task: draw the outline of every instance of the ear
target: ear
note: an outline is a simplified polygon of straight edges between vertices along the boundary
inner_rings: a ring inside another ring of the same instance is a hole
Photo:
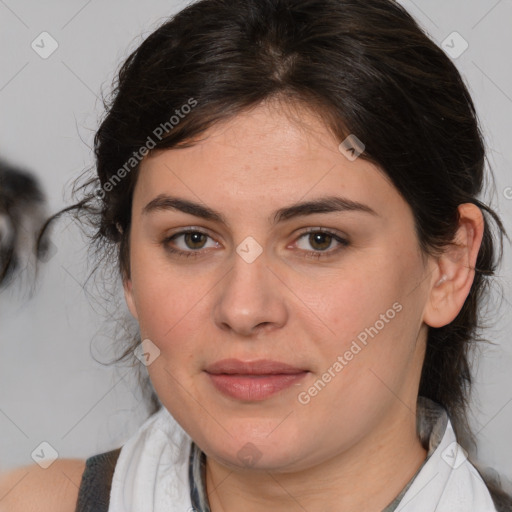
[[[123,278],[123,285],[125,300],[129,310],[134,318],[138,320],[137,310],[135,305],[135,301],[133,291],[133,286],[132,282],[130,278]]]
[[[480,208],[470,202],[458,206],[459,216],[459,226],[454,241],[448,246],[443,254],[437,259],[432,277],[428,301],[424,311],[423,322],[432,327],[442,327],[453,321],[461,310],[470,291],[475,275],[475,267],[484,232],[484,219]]]

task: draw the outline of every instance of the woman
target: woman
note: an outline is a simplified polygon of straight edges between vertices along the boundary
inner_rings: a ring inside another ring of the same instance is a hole
[[[478,333],[481,298],[498,261],[494,249],[504,230],[497,214],[477,199],[483,184],[485,154],[472,101],[455,66],[399,5],[389,0],[203,0],[190,5],[150,35],[121,67],[115,94],[95,138],[98,176],[89,181],[84,199],[71,209],[97,223],[96,242],[115,248],[127,303],[141,330],[137,345],[129,348],[147,366],[158,409],[121,449],[79,461],[56,461],[51,473],[35,475],[29,492],[9,503],[32,500],[44,485],[55,497],[38,498],[38,508],[69,510],[150,511],[178,510],[225,511],[298,510],[483,512],[512,509],[512,500],[482,478],[462,446],[472,442],[465,415],[471,380],[468,357]],[[79,490],[63,478],[80,479]],[[492,235],[491,220],[498,226],[498,238]]]

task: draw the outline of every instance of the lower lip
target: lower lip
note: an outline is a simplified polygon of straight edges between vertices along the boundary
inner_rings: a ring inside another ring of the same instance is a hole
[[[255,375],[225,374],[208,374],[212,382],[217,389],[228,396],[241,400],[252,401],[260,401],[266,399],[284,389],[288,388],[303,379],[308,372],[302,372],[295,374]]]

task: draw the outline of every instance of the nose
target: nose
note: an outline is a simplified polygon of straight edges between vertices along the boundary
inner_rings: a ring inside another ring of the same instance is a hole
[[[244,337],[254,336],[261,332],[266,332],[282,328],[286,323],[289,314],[282,282],[276,277],[275,272],[268,267],[264,252],[254,261],[250,263],[238,255],[235,256],[233,267],[221,281],[216,288],[217,295],[213,309],[214,322],[221,330],[230,331]]]

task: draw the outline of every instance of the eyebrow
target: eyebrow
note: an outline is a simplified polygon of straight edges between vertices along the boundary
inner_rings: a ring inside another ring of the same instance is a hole
[[[319,213],[344,212],[361,212],[370,214],[375,216],[379,215],[371,208],[364,204],[341,197],[333,196],[328,196],[305,202],[299,202],[280,209],[275,211],[273,215],[273,225],[294,218]],[[148,203],[142,210],[142,214],[145,215],[158,211],[172,210],[179,211],[208,220],[218,222],[227,225],[229,224],[222,214],[202,204],[185,199],[164,194],[160,194]]]

